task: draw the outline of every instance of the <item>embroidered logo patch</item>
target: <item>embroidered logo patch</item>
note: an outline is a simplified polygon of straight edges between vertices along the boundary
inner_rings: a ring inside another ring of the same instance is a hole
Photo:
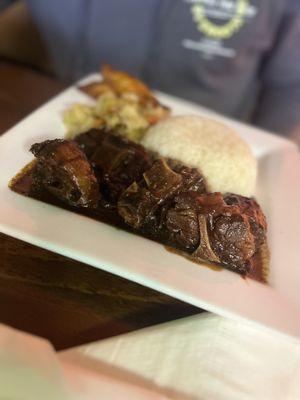
[[[205,3],[216,3],[218,2],[202,2],[205,4],[197,3],[192,5],[191,10],[193,17],[199,31],[211,38],[220,39],[226,39],[232,37],[235,32],[239,31],[245,22],[245,18],[249,5],[248,0],[236,0],[236,4],[232,1],[227,0],[225,1],[220,1],[216,4],[215,13],[210,12],[210,13],[220,17],[223,15],[225,22],[221,23],[215,23],[206,14]]]
[[[198,40],[190,38],[185,38],[181,41],[184,48],[200,52],[205,59],[211,59],[217,56],[225,58],[234,58],[236,55],[236,49],[230,46],[230,39],[242,29],[244,25],[255,17],[258,11],[257,6],[250,4],[251,0],[182,0],[186,3],[190,3],[190,10],[192,18],[198,30],[202,35]]]

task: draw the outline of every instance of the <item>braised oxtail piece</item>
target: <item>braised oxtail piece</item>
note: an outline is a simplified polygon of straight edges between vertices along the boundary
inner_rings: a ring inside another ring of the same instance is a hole
[[[255,200],[235,195],[222,196],[221,193],[205,193],[202,187],[193,190],[194,184],[189,187],[184,184],[183,176],[172,171],[165,161],[159,160],[154,163],[150,170],[145,172],[141,181],[135,182],[120,196],[118,204],[118,212],[124,219],[126,223],[156,240],[180,250],[198,262],[204,261],[219,264],[243,275],[250,273],[253,266],[253,258],[266,238],[266,223],[264,215]]]
[[[150,169],[143,174],[143,178],[139,183],[135,182],[125,190],[119,199],[118,206],[118,211],[127,223],[135,228],[142,228],[148,222],[153,224],[156,210],[179,190],[182,185],[182,177],[171,169],[163,159],[156,160]]]
[[[42,188],[69,205],[77,207],[83,207],[96,208],[100,198],[99,186],[91,166],[85,155],[75,142],[58,139],[35,143],[30,149],[37,159],[37,166],[34,178],[34,186],[38,188]]]
[[[266,239],[266,224],[264,215],[255,200],[236,195],[223,197],[220,193],[213,193],[200,196],[197,200],[196,212],[198,217],[199,224],[200,242],[198,247],[192,255],[193,258],[206,260],[221,264],[232,270],[244,275],[251,272],[253,257],[259,249],[261,245]]]
[[[156,232],[163,234],[163,228],[164,218],[168,208],[173,205],[175,196],[182,192],[196,192],[200,194],[206,191],[203,177],[194,169],[182,166],[174,162],[170,162],[161,158],[155,160],[150,169],[144,172],[141,180],[137,182],[133,182],[121,195],[118,202],[118,212],[128,224],[147,233]]]
[[[113,134],[108,130],[104,128],[102,129],[94,129],[78,136],[75,140],[84,152],[91,163],[100,184],[100,189],[103,197],[111,206],[116,205],[118,198],[123,191],[135,181],[141,178],[145,170],[149,169],[152,162],[151,157],[142,146],[134,143],[123,137]]]

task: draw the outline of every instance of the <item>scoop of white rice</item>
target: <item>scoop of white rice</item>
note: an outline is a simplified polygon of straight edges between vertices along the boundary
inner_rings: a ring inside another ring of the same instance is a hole
[[[162,156],[171,158],[180,161],[186,165],[197,168],[204,176],[211,192],[218,191],[225,193],[233,193],[246,196],[250,196],[254,194],[257,171],[257,164],[255,159],[248,144],[229,127],[213,120],[196,116],[179,116],[177,117],[171,117],[160,122],[149,129],[142,140],[142,144],[147,148],[158,153]]]

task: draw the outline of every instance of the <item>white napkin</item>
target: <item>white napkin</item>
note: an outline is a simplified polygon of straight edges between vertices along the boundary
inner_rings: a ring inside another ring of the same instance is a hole
[[[96,366],[83,362],[75,365],[67,361],[60,360],[58,355],[48,341],[0,324],[0,400],[129,400],[168,400],[168,396],[144,386],[144,382],[133,381],[128,374],[124,376],[124,371],[108,370],[105,366],[100,368],[98,362]]]
[[[168,399],[235,400],[300,400],[300,343],[259,329],[247,324],[236,322],[211,314],[206,313],[160,325],[62,352],[57,354],[46,340],[0,325],[0,399],[19,400],[95,400],[100,398],[107,400],[164,400]]]
[[[57,355],[48,341],[23,332],[20,332],[4,325],[0,325],[0,400],[33,400],[37,399],[50,400],[64,400],[71,399],[66,383],[65,378],[62,373]]]
[[[300,400],[300,343],[244,323],[236,322],[212,314],[206,313],[149,328],[63,352],[60,356],[65,361],[79,362],[83,359],[122,369],[163,389],[173,398],[179,399],[232,400]]]

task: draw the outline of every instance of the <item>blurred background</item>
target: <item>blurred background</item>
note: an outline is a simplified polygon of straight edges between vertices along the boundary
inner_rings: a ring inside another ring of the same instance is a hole
[[[0,0],[0,53],[1,61],[8,61],[17,63],[49,75],[55,75],[51,59],[46,46],[30,13],[28,6],[25,1]]]
[[[292,0],[150,0],[143,2],[136,0],[60,0],[0,0],[0,63],[13,63],[53,79],[66,85],[93,71],[97,71],[102,63],[106,63],[135,75],[154,88],[195,102],[237,119],[243,120],[268,130],[300,142],[300,2]],[[5,85],[4,74],[0,75],[0,91]]]

